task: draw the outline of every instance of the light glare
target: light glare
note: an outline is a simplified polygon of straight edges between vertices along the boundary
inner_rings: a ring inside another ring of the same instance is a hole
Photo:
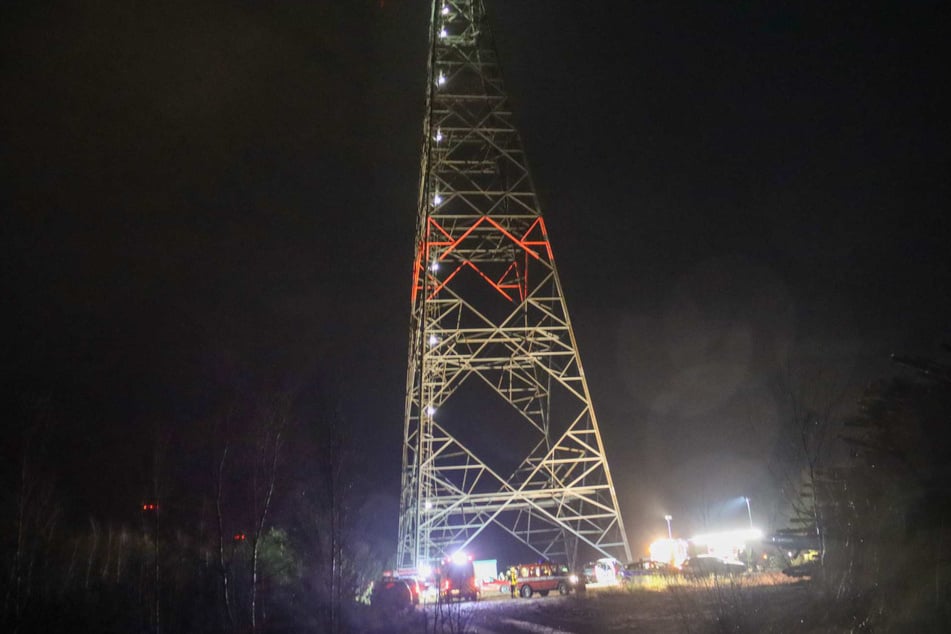
[[[650,559],[653,561],[662,562],[678,568],[682,565],[683,561],[687,559],[687,542],[679,539],[666,538],[658,539],[651,543],[649,547]]]

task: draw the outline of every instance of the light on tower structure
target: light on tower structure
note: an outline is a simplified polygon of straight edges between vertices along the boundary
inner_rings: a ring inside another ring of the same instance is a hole
[[[432,0],[428,68],[412,278],[397,566],[410,569],[423,562],[440,560],[468,546],[490,527],[530,548],[540,558],[572,564],[608,557],[628,563],[632,558],[593,405],[546,226],[507,95],[482,0],[451,0]],[[432,500],[439,513],[425,513],[420,500]],[[495,438],[497,442],[468,445],[473,438]],[[435,263],[445,264],[446,275],[435,275]],[[427,345],[435,334],[447,345]],[[432,405],[440,406],[440,419],[434,421]],[[441,37],[451,19],[452,36]],[[451,75],[452,90],[441,90]]]

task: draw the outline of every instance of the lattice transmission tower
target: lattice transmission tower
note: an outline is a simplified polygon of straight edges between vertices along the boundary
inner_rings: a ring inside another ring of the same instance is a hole
[[[499,64],[481,0],[435,0],[432,6],[426,106],[412,290],[411,325],[402,460],[401,501],[397,566],[413,568],[464,548],[489,527],[498,527],[546,558],[574,563],[580,549],[630,562],[631,555],[605,453],[545,225],[503,85]]]

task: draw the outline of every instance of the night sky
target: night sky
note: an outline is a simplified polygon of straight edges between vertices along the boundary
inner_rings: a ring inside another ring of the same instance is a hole
[[[398,486],[413,242],[425,84],[428,6],[420,0],[349,0],[341,2],[24,3],[5,7],[0,18],[0,126],[3,335],[2,379],[5,408],[25,394],[49,394],[62,410],[63,470],[76,499],[94,506],[139,493],[144,438],[159,424],[188,425],[226,389],[293,386],[333,403],[362,434],[395,510]],[[750,494],[757,524],[775,522],[767,464],[776,424],[767,386],[770,373],[791,358],[837,369],[853,386],[894,372],[889,353],[941,355],[940,343],[951,341],[951,222],[948,217],[948,100],[949,8],[945,2],[783,3],[487,1],[505,77],[548,226],[633,550],[664,529],[663,513],[673,513],[675,532],[697,530],[701,504],[724,526],[744,522],[746,512],[728,500]]]

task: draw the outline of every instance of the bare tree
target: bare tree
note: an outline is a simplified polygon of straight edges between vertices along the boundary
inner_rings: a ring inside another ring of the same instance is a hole
[[[869,631],[945,631],[951,619],[951,591],[946,580],[951,568],[946,548],[951,504],[951,445],[946,430],[951,411],[951,383],[938,373],[922,373],[917,378],[899,377],[870,384],[862,400],[859,413],[847,421],[843,438],[851,456],[842,471],[841,504],[830,508],[829,520],[841,545],[831,552],[826,567],[838,601],[850,606],[851,614],[863,609]]]
[[[770,469],[778,483],[792,513],[791,521],[800,525],[801,530],[814,534],[818,548],[820,565],[824,561],[826,546],[825,519],[823,515],[825,472],[831,455],[833,442],[841,430],[849,384],[836,371],[825,368],[812,368],[788,361],[778,375],[774,384],[775,394],[780,416],[779,435]]]
[[[33,576],[37,559],[45,552],[47,556],[59,513],[55,499],[53,479],[46,455],[52,428],[51,404],[46,398],[34,400],[27,405],[20,440],[19,462],[14,496],[13,541],[3,605],[3,616],[11,631],[15,631],[33,591]]]
[[[217,466],[215,473],[215,503],[217,534],[217,563],[220,595],[223,605],[226,628],[231,632],[234,628],[234,617],[231,599],[231,591],[229,585],[230,575],[230,558],[226,561],[225,554],[225,538],[223,512],[223,507],[225,469],[230,447],[226,441],[218,453]]]
[[[153,550],[152,573],[153,593],[151,599],[151,613],[153,629],[157,634],[161,633],[161,596],[162,592],[161,563],[161,517],[164,509],[165,461],[169,439],[166,433],[157,430],[153,449],[150,484],[151,496],[144,509],[148,512],[146,516],[146,523],[151,518],[152,546]]]
[[[693,490],[693,502],[690,506],[694,509],[693,516],[701,527],[706,530],[710,524],[713,504],[710,489],[709,480],[705,478],[700,478]]]
[[[254,455],[251,484],[251,509],[254,522],[251,538],[251,548],[250,563],[251,573],[249,606],[252,633],[257,631],[258,623],[259,551],[269,516],[278,475],[280,458],[290,417],[290,398],[285,394],[270,397],[259,406],[255,430]]]
[[[288,394],[281,393],[262,397],[251,405],[245,402],[231,402],[225,414],[213,421],[213,487],[215,520],[217,536],[216,551],[217,593],[222,606],[223,629],[257,632],[261,627],[261,550],[270,520],[280,469],[285,438],[291,419],[291,400]]]
[[[90,583],[90,579],[99,543],[99,527],[94,517],[89,516],[90,531],[89,550],[88,552],[86,569],[83,586],[84,590],[88,592]]]
[[[296,475],[299,489],[301,533],[307,541],[301,547],[317,572],[315,578],[316,612],[323,631],[333,633],[347,630],[347,607],[355,603],[360,595],[368,596],[371,582],[382,570],[393,546],[380,540],[372,528],[387,520],[379,517],[381,502],[390,499],[381,494],[369,495],[357,493],[364,490],[360,483],[374,467],[361,463],[361,456],[346,420],[337,412],[298,430],[301,442],[294,444],[300,461],[308,465]]]

